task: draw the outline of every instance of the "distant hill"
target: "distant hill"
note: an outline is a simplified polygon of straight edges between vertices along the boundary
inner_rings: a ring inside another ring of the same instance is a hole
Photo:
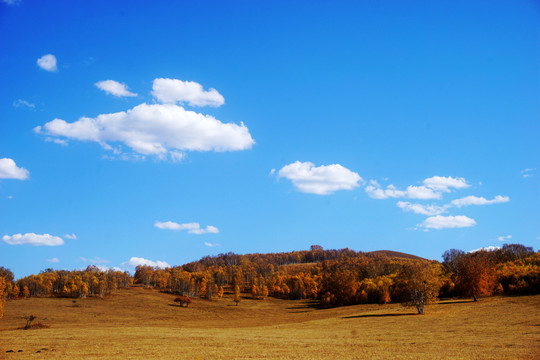
[[[396,251],[386,250],[380,250],[376,251],[369,252],[366,254],[383,255],[392,258],[402,258],[420,260],[427,260],[423,258],[418,256]]]

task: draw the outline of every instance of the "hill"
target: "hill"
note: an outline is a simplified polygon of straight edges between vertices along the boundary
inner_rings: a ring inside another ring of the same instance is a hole
[[[392,258],[400,258],[418,260],[425,260],[427,259],[418,256],[401,252],[394,251],[388,250],[380,250],[376,251],[368,252],[368,254],[370,254],[382,256],[386,256]]]

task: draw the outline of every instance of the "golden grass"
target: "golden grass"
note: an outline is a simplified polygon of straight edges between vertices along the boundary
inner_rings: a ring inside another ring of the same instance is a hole
[[[420,359],[540,359],[540,296],[486,298],[476,303],[469,301],[449,301],[427,307],[425,316],[415,315],[415,310],[404,308],[397,304],[383,305],[362,305],[320,310],[309,306],[310,302],[270,299],[265,301],[245,299],[236,307],[230,296],[218,301],[196,300],[189,308],[181,307],[173,303],[174,296],[140,288],[120,291],[116,296],[103,300],[90,298],[81,300],[46,298],[11,301],[7,303],[4,318],[0,320],[0,359],[50,358],[97,359],[296,359]],[[25,323],[23,316],[31,313],[38,316],[38,320],[52,327],[32,330],[19,330]]]

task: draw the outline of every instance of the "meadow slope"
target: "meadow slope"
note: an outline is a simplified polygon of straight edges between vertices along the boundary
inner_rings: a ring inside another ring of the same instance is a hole
[[[443,301],[437,305],[427,306],[425,316],[414,315],[416,310],[402,307],[398,304],[378,305],[360,305],[329,309],[316,309],[309,301],[295,301],[270,298],[266,301],[245,299],[236,307],[229,294],[219,301],[195,300],[190,308],[182,308],[173,303],[174,295],[135,287],[103,300],[92,298],[83,299],[35,298],[7,302],[4,318],[0,320],[0,359],[51,358],[119,359],[152,358],[175,359],[334,359],[390,358],[403,359],[527,359],[540,358],[540,296],[485,298],[476,303],[468,300]],[[33,314],[50,328],[22,330],[24,314]]]

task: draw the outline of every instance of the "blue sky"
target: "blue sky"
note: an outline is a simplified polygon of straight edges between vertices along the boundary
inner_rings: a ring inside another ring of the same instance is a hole
[[[515,241],[538,249],[540,232],[539,183],[540,6],[533,1],[441,1],[393,2],[361,1],[332,3],[320,1],[224,2],[200,1],[104,2],[0,1],[0,66],[3,75],[0,96],[0,264],[13,270],[18,278],[47,268],[78,269],[91,264],[133,271],[135,264],[176,265],[223,252],[245,253],[302,250],[312,245],[368,251],[388,248],[438,260],[447,248],[471,250]]]

